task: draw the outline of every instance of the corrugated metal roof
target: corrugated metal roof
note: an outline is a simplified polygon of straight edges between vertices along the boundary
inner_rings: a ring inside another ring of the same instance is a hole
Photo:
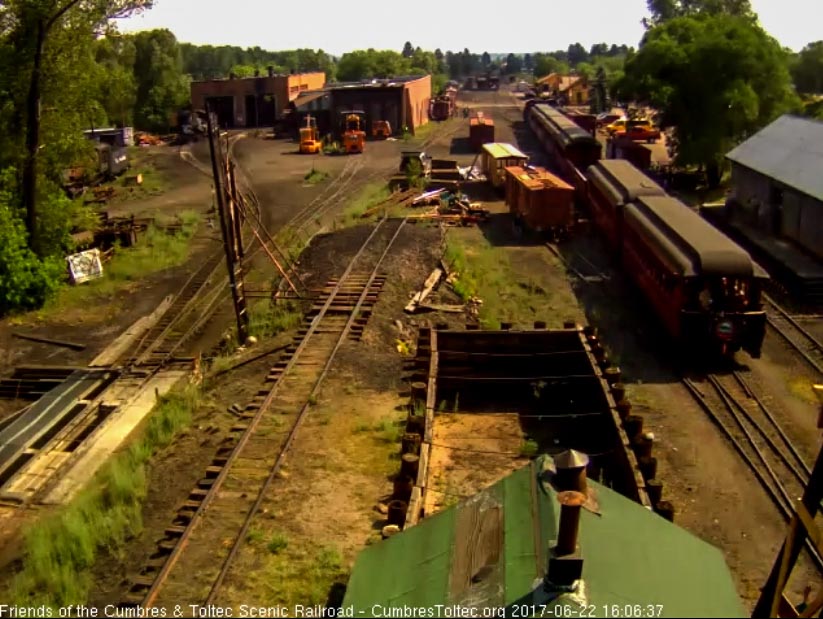
[[[785,114],[727,154],[727,159],[774,179],[801,192],[823,201],[823,122]]]
[[[506,616],[554,616],[554,607],[570,604],[569,599],[548,599],[542,587],[548,545],[557,537],[560,513],[555,491],[541,479],[545,461],[541,458],[456,506],[424,519],[418,524],[359,553],[342,606],[353,607],[354,616],[387,616],[386,611],[403,607],[423,609],[410,616],[444,616],[447,607],[436,613],[436,605],[458,605],[471,608],[507,608]],[[586,602],[596,610],[591,616],[601,616],[606,605],[640,605],[649,616],[670,617],[694,616],[746,617],[721,551],[636,503],[590,480],[589,487],[596,495],[599,514],[582,510],[579,535]],[[536,615],[523,609],[536,604]]]
[[[511,144],[505,143],[487,143],[483,145],[483,149],[493,157],[496,158],[504,158],[511,157],[528,159],[528,156],[523,153]]]

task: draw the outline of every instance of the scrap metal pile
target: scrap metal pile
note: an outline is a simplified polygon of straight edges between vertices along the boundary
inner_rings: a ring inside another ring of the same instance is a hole
[[[410,216],[411,219],[435,219],[448,224],[459,225],[468,225],[486,221],[489,216],[489,211],[481,207],[480,203],[470,201],[465,194],[449,191],[445,189],[437,189],[419,195],[407,204],[411,207],[435,207],[423,214]]]

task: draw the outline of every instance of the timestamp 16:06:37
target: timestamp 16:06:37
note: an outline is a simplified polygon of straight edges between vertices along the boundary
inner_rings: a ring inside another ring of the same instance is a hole
[[[660,604],[608,604],[596,605],[592,604],[586,605],[563,604],[541,605],[530,604],[532,605],[515,605],[507,608],[506,616],[518,619],[549,617],[559,619],[586,619],[599,617],[612,618],[630,618],[657,619],[662,616],[664,605]]]

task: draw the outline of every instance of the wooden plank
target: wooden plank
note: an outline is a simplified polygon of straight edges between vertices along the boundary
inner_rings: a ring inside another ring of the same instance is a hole
[[[430,348],[431,354],[430,359],[428,381],[427,397],[424,434],[424,442],[432,443],[433,429],[434,412],[436,405],[437,378],[438,366],[437,340],[438,334],[437,329],[432,329],[430,333]]]
[[[422,443],[418,463],[418,474],[416,482],[416,486],[423,488],[427,487],[428,466],[428,462],[430,455],[431,447],[431,443]]]
[[[12,336],[21,339],[63,347],[79,351],[85,350],[86,345],[77,343],[41,337],[32,335],[24,334],[17,332],[13,332]]]
[[[404,530],[417,524],[419,520],[421,505],[422,493],[420,487],[413,487],[408,506],[404,528]]]
[[[453,305],[431,304],[423,304],[422,303],[418,304],[419,309],[420,308],[443,312],[448,313],[462,313],[465,309],[465,305]]]
[[[454,545],[449,582],[449,600],[455,602],[462,600],[467,593],[472,592],[477,594],[475,580],[479,583],[496,580],[490,577],[493,572],[499,572],[503,541],[502,510],[500,504],[490,504],[487,497],[473,499],[460,507],[456,515]],[[485,603],[493,603],[498,600],[483,599]]]
[[[430,294],[440,281],[443,275],[443,271],[439,268],[435,268],[426,280],[421,291],[416,294],[403,310],[409,313],[413,313],[417,308],[418,304],[422,303],[425,298]]]
[[[89,363],[89,367],[108,366],[115,364],[125,353],[133,347],[138,338],[142,336],[155,325],[172,304],[174,295],[166,296],[152,313],[137,320],[124,332],[119,336],[96,357]]]

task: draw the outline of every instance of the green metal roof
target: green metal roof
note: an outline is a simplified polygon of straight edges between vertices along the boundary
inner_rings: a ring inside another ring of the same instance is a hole
[[[483,145],[483,149],[493,157],[496,158],[519,158],[528,159],[528,156],[523,153],[511,144],[505,143],[487,143]]]
[[[505,616],[540,616],[746,617],[721,551],[636,503],[593,481],[588,482],[598,513],[582,510],[579,540],[583,562],[583,584],[578,593],[585,605],[577,614],[558,614],[571,609],[568,595],[552,599],[542,590],[549,545],[556,538],[560,512],[554,489],[540,478],[544,463],[543,457],[469,499],[430,517],[392,537],[363,550],[357,559],[343,603],[344,610],[353,607],[354,616],[389,616],[390,609],[415,608],[417,612],[402,616],[470,616],[450,614],[452,606],[505,609]],[[523,613],[521,605],[535,605],[535,611]]]

